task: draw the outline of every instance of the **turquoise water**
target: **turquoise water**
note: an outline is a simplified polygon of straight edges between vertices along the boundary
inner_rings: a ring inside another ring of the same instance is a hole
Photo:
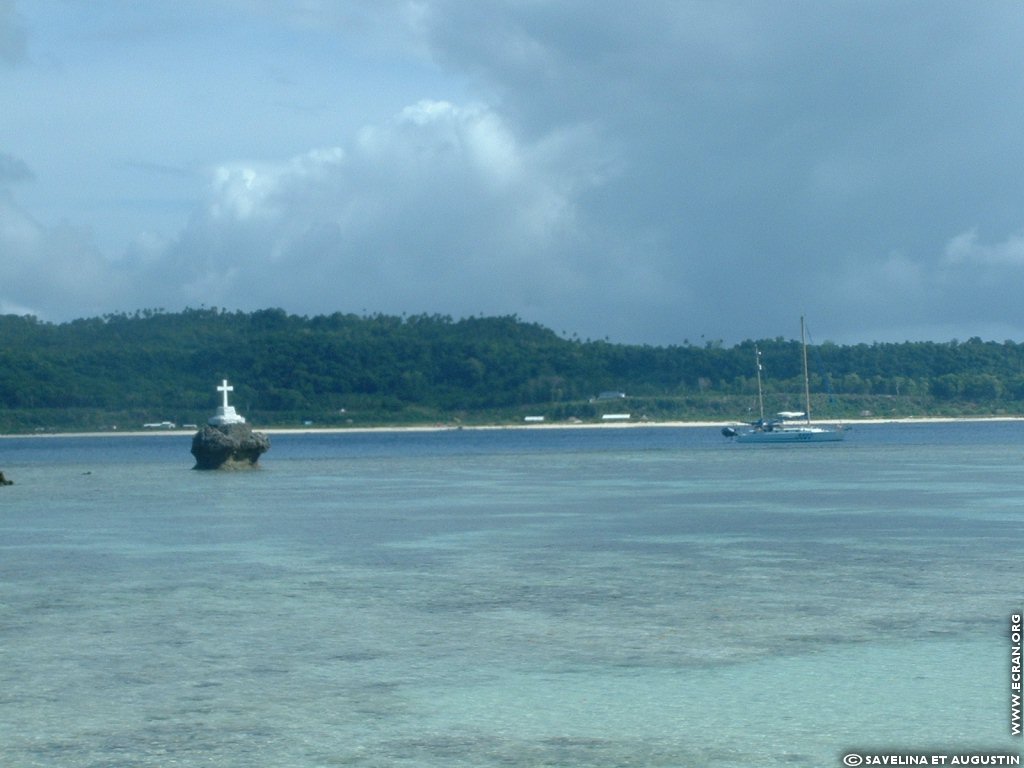
[[[829,766],[851,751],[1019,752],[1021,740],[1009,737],[1009,615],[1022,609],[1021,553],[1024,549],[1024,424],[859,426],[843,444],[793,447],[739,446],[701,429],[515,430],[276,436],[259,472],[193,473],[188,437],[0,439],[0,468],[17,484],[0,489],[0,766],[709,766]]]

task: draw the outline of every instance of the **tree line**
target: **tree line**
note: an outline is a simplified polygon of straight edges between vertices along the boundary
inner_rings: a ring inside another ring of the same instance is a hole
[[[746,419],[756,406],[755,346],[760,350],[767,409],[802,410],[801,343],[781,338],[745,341],[729,348],[719,343],[648,346],[568,338],[515,316],[454,318],[442,315],[362,315],[339,313],[309,317],[274,309],[245,312],[203,308],[172,312],[145,310],[52,324],[30,316],[0,316],[0,431],[17,432],[38,429],[134,428],[147,421],[201,422],[220,403],[214,387],[225,377],[235,385],[233,404],[254,423],[270,426],[310,422],[321,425],[505,421],[536,413],[548,419],[594,419],[614,409],[654,419]],[[809,352],[815,414],[834,417],[1024,413],[1024,344],[971,339],[966,341],[817,345]]]

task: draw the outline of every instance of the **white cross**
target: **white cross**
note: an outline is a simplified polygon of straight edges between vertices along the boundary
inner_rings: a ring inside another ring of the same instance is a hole
[[[223,406],[226,410],[228,407],[228,393],[234,390],[233,386],[228,385],[228,381],[224,378],[222,385],[217,387],[217,391],[223,392]]]

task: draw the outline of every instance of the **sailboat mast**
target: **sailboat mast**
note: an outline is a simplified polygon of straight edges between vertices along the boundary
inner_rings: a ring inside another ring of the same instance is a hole
[[[756,371],[758,390],[758,396],[760,415],[760,419],[763,424],[764,421],[764,411],[763,396],[761,374],[761,357],[759,349],[755,344]]]
[[[801,316],[801,338],[803,365],[803,371],[805,395],[805,415],[806,423],[810,424],[811,418],[809,380],[808,368],[807,347],[805,333],[805,323],[804,316]]]

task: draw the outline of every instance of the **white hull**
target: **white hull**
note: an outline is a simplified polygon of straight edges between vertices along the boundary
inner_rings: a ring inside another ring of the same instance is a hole
[[[820,442],[836,442],[844,440],[844,432],[838,429],[800,426],[792,426],[790,427],[776,427],[771,430],[755,430],[748,432],[739,433],[736,437],[737,442],[750,443],[769,443],[774,444]]]
[[[763,393],[761,378],[761,361],[760,352],[755,345],[755,351],[760,419],[751,426],[755,428],[741,432],[732,427],[723,428],[722,434],[743,443],[790,444],[802,443],[835,442],[844,440],[843,427],[820,427],[811,425],[810,408],[811,403],[807,359],[807,347],[804,320],[801,316],[801,337],[804,389],[806,407],[804,413],[780,412],[780,420],[765,421]],[[787,419],[802,417],[807,421],[802,426],[788,421]]]

